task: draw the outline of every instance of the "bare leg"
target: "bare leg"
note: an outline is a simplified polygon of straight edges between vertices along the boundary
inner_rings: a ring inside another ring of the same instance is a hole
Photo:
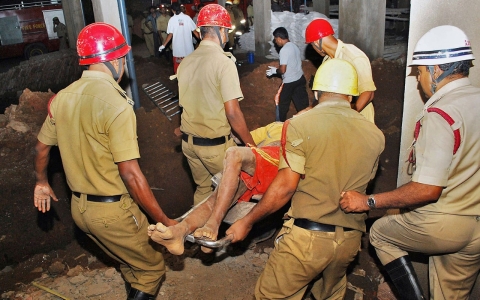
[[[251,149],[246,147],[233,147],[228,149],[225,155],[222,180],[218,189],[218,194],[215,201],[212,212],[204,226],[198,229],[194,232],[194,236],[198,238],[205,238],[213,240],[216,240],[218,233],[218,229],[229,208],[232,206],[247,189],[245,185],[240,179],[240,172],[244,171],[251,175],[254,173],[256,164],[256,159]],[[210,249],[201,247],[203,252],[210,252]]]

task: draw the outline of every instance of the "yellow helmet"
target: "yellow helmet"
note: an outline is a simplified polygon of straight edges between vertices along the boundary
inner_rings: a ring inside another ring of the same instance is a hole
[[[329,59],[321,64],[316,73],[313,84],[312,90],[317,90],[325,92],[330,92],[347,95],[358,96],[358,79],[356,70],[352,64],[344,60],[335,58],[333,59]]]
[[[239,5],[240,4],[240,0],[233,0],[233,4],[235,5]]]

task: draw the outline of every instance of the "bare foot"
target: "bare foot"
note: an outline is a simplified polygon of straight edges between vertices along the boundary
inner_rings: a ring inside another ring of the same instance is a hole
[[[215,241],[217,238],[219,225],[209,220],[203,227],[197,229],[193,234],[195,238],[199,238],[209,240]],[[206,253],[210,253],[213,252],[213,249],[206,247],[202,246],[201,248],[202,252]]]
[[[155,225],[149,225],[148,230],[148,234],[152,240],[166,247],[169,252],[175,255],[179,255],[183,254],[184,250],[184,240],[187,234],[188,229],[186,225],[182,222],[177,224],[173,226],[168,227],[163,224],[159,222]]]

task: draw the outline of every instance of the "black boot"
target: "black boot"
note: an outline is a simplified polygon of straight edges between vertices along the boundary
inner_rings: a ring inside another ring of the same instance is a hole
[[[134,288],[131,288],[129,294],[128,292],[127,300],[155,300],[156,298],[156,296],[154,295],[148,294],[144,292],[138,290]]]
[[[391,279],[395,286],[400,300],[417,300],[424,299],[423,292],[410,259],[409,259],[408,255],[398,258],[384,266]]]

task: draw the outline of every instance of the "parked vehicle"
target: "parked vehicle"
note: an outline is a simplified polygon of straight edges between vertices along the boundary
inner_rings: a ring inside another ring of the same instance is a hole
[[[36,2],[18,1],[17,4],[0,5],[0,58],[6,58],[23,56],[28,59],[32,56],[40,55],[52,51],[57,51],[59,48],[59,39],[54,31],[53,20],[54,17],[58,17],[60,21],[65,24],[61,1],[40,1]]]

